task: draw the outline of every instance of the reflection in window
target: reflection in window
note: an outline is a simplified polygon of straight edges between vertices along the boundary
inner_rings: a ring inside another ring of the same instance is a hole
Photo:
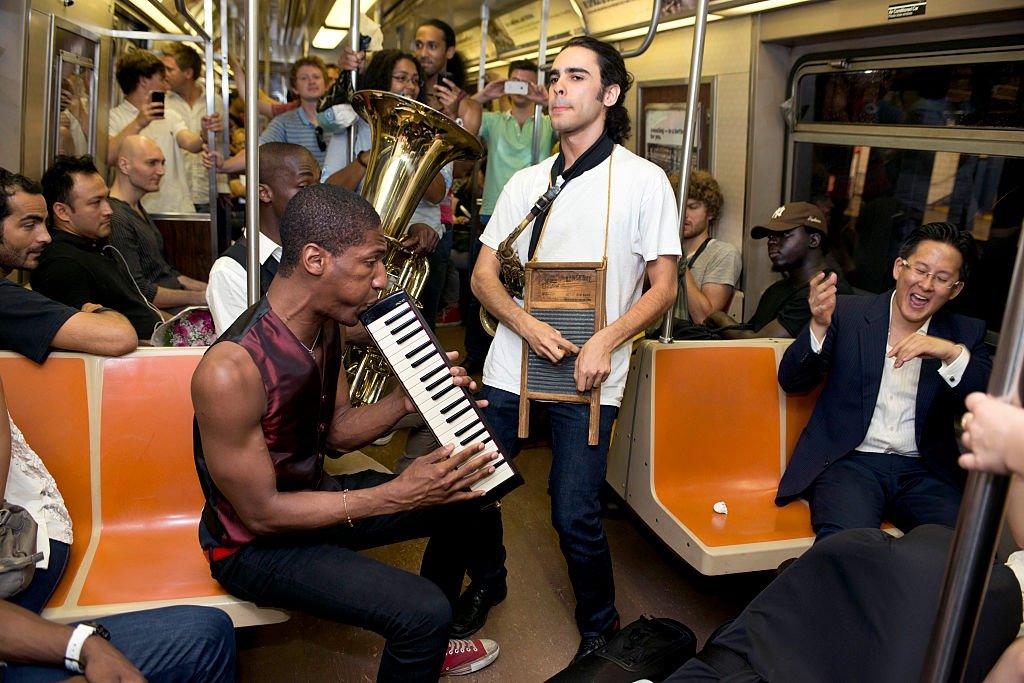
[[[844,123],[949,127],[954,126],[993,128],[1024,128],[1024,61],[996,62],[856,70],[808,74],[799,79],[798,104],[798,121],[809,123]]]
[[[999,330],[1024,217],[1024,158],[924,151],[861,146],[796,143],[792,200],[809,199],[820,206],[828,216],[831,256],[856,288],[879,293],[893,286],[892,269],[900,243],[915,228],[925,222],[947,221],[972,232],[978,243],[980,257],[962,294],[954,303],[957,311],[986,320],[990,329]]]

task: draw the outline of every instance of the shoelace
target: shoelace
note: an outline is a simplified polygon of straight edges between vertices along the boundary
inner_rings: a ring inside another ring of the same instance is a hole
[[[469,651],[476,652],[479,650],[474,641],[465,639],[449,640],[448,654],[460,654]]]

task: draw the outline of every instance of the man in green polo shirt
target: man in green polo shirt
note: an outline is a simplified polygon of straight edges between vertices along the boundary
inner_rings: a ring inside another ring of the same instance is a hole
[[[483,200],[479,218],[484,225],[489,219],[501,190],[514,173],[532,164],[532,143],[534,132],[534,111],[536,103],[546,107],[547,95],[543,87],[537,84],[537,65],[528,61],[514,61],[509,65],[508,78],[492,81],[472,98],[484,105],[505,95],[505,83],[524,84],[527,90],[525,94],[510,94],[511,109],[504,112],[484,112],[479,136],[487,146],[488,154]],[[555,139],[549,117],[543,114],[541,122],[540,160],[549,156]]]
[[[547,95],[545,89],[537,83],[537,67],[535,63],[521,60],[512,62],[509,66],[507,79],[499,79],[491,82],[472,98],[484,105],[505,95],[507,83],[526,85],[526,94],[508,94],[511,106],[507,112],[483,112],[479,136],[486,145],[488,150],[483,199],[479,217],[482,226],[486,225],[504,186],[517,171],[532,165],[532,145],[534,129],[534,110],[536,104],[547,107]],[[465,324],[467,356],[465,365],[472,372],[481,370],[490,340],[479,325],[477,309],[478,304],[474,298],[470,304]],[[555,139],[549,116],[545,114],[541,118],[540,160],[550,155]],[[480,249],[479,240],[471,241],[470,268],[471,273]]]

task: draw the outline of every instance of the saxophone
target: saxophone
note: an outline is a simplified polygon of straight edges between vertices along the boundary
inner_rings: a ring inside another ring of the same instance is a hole
[[[561,189],[560,177],[558,182],[552,185],[546,193],[539,198],[528,214],[514,230],[500,243],[495,255],[499,263],[499,278],[507,293],[514,299],[522,300],[525,283],[525,269],[515,247],[516,242],[522,234],[533,222],[537,215],[547,210]],[[480,323],[485,332],[493,337],[497,331],[498,321],[482,304],[479,310]]]
[[[418,300],[430,272],[426,256],[415,254],[401,243],[407,237],[409,220],[428,186],[444,166],[453,161],[478,159],[484,151],[476,138],[439,112],[406,97],[382,91],[364,90],[354,93],[352,105],[356,112],[371,125],[372,145],[360,194],[375,208],[381,219],[381,230],[387,243],[383,261],[388,277],[388,286],[380,294],[381,298],[403,288],[414,300]],[[351,401],[353,405],[374,403],[380,398],[391,375],[388,364],[376,348],[368,348],[348,368]]]

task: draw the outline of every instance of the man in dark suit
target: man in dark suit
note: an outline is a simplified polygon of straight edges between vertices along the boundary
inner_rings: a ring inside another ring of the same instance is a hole
[[[893,266],[896,289],[873,297],[837,296],[835,275],[818,274],[811,282],[809,301],[813,319],[787,350],[779,367],[779,383],[786,392],[805,392],[825,381],[825,386],[780,483],[775,503],[782,505],[800,496],[809,500],[817,541],[842,529],[877,528],[885,518],[905,532],[925,522],[954,527],[962,491],[964,474],[958,467],[954,423],[968,393],[985,389],[992,364],[984,344],[984,322],[940,310],[962,290],[974,248],[972,236],[949,223],[930,223],[915,229],[904,243]]]

